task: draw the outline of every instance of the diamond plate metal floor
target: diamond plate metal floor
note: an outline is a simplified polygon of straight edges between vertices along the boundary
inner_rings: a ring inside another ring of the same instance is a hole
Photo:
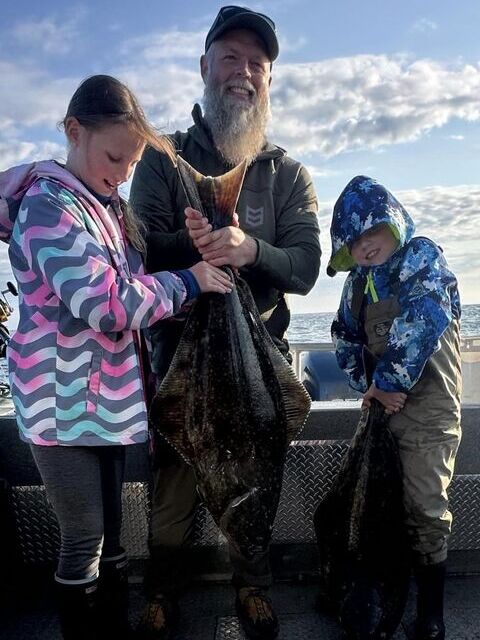
[[[233,591],[230,586],[223,584],[203,584],[194,586],[181,598],[181,620],[172,640],[245,640],[235,615]],[[311,584],[278,583],[272,588],[271,595],[280,617],[281,629],[279,640],[342,640],[342,634],[335,620],[315,611],[316,587]],[[20,603],[17,598],[8,608],[0,609],[0,640],[60,640],[60,636],[53,603],[51,590],[43,584],[43,588],[33,583],[26,588]],[[449,576],[447,580],[446,599],[447,640],[480,640],[480,576]],[[402,625],[396,634],[394,640],[413,640],[414,594],[412,590]],[[143,603],[143,598],[138,584],[133,584],[131,591],[131,619],[134,624],[139,618]]]

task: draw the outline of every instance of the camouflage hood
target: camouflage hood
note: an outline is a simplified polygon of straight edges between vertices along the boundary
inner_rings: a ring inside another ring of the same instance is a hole
[[[408,213],[396,198],[384,187],[371,178],[364,176],[357,176],[349,182],[335,203],[330,231],[332,246],[332,253],[327,269],[327,274],[333,276],[339,271],[349,271],[355,266],[349,248],[358,238],[364,232],[377,225],[387,223],[395,236],[399,241],[399,247],[404,246],[412,237],[415,229],[413,221]]]

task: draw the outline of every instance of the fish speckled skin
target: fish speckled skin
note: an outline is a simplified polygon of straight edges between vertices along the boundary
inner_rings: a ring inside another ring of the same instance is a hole
[[[284,462],[289,443],[303,426],[310,407],[309,397],[290,366],[275,346],[260,318],[248,285],[230,270],[235,285],[231,295],[204,294],[193,305],[171,366],[152,404],[150,417],[154,426],[195,470],[199,492],[223,533],[247,558],[268,547],[281,489]],[[236,184],[226,205],[221,193],[215,192],[216,219],[230,224],[241,183],[236,175]],[[198,206],[198,196],[188,175],[181,175],[190,200]],[[203,204],[210,221],[214,218],[203,197]],[[228,181],[222,176],[223,186],[230,192]],[[218,210],[220,200],[228,215]],[[196,172],[196,180],[202,180]]]
[[[350,640],[386,640],[392,636],[401,620],[408,594],[410,575],[410,558],[402,496],[402,470],[396,442],[388,426],[389,418],[380,404],[373,399],[370,410],[364,409],[355,435],[333,486],[316,510],[314,521],[320,555],[320,574],[322,595],[336,611],[343,629]]]

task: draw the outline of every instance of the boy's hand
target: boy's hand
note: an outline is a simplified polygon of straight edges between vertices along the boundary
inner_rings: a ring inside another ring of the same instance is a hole
[[[377,388],[374,383],[373,383],[363,397],[363,406],[370,407],[371,399],[374,398],[380,402],[385,408],[385,412],[390,415],[399,412],[404,406],[407,399],[407,394],[400,392],[389,392],[383,391]]]

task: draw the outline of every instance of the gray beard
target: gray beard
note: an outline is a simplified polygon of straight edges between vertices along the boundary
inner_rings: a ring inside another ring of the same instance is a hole
[[[228,165],[235,166],[246,159],[248,166],[252,163],[266,144],[266,129],[270,116],[270,106],[268,93],[257,98],[254,104],[246,106],[229,100],[227,96],[222,95],[221,87],[212,87],[207,83],[205,87],[203,103],[204,111],[204,117],[210,129],[215,146],[221,154]]]

